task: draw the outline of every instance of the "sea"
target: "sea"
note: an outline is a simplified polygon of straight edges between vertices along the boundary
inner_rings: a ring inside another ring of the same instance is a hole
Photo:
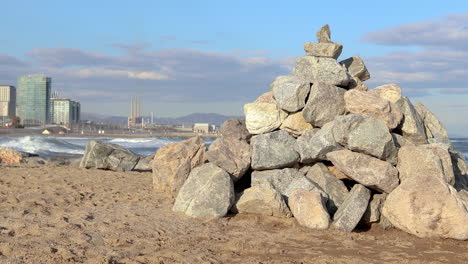
[[[154,137],[130,138],[100,137],[69,137],[47,136],[0,136],[0,146],[10,147],[25,152],[46,156],[51,156],[63,154],[83,154],[88,141],[95,140],[116,144],[124,147],[143,157],[154,154],[160,147],[173,143],[182,141],[183,139],[174,138]],[[468,138],[454,138],[450,140],[458,150],[463,153],[466,159],[468,159]],[[213,140],[211,139],[205,140],[207,145],[211,144]]]

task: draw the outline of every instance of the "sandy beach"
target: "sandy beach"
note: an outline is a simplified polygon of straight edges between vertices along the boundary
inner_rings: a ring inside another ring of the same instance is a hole
[[[153,190],[151,172],[118,172],[84,169],[50,164],[12,166],[2,165],[0,169],[0,263],[401,263],[468,263],[468,245],[466,241],[435,239],[421,239],[397,230],[383,231],[377,228],[350,233],[335,230],[317,231],[299,226],[293,218],[285,219],[252,215],[236,215],[215,219],[194,219],[171,211],[173,198]]]

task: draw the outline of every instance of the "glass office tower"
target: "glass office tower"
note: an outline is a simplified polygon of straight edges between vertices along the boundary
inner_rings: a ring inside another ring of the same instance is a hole
[[[42,125],[51,123],[52,114],[51,103],[51,78],[44,75],[28,75],[19,77],[17,89],[17,114],[20,118],[23,125]]]

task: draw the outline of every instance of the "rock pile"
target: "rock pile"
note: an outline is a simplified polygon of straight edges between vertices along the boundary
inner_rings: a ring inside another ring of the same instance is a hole
[[[386,229],[393,226],[420,237],[439,237],[466,240],[468,236],[468,169],[462,154],[451,145],[444,127],[430,111],[421,104],[413,105],[407,97],[402,96],[400,86],[393,84],[384,85],[370,90],[362,83],[371,77],[362,59],[356,56],[337,62],[343,46],[331,41],[330,30],[327,24],[317,32],[318,43],[305,43],[304,48],[307,56],[298,57],[291,75],[277,77],[270,86],[270,91],[244,107],[245,121],[228,120],[221,129],[222,137],[213,142],[206,153],[204,145],[198,137],[160,149],[156,154],[153,163],[154,184],[157,189],[169,189],[177,196],[173,210],[195,217],[225,216],[230,210],[235,213],[251,213],[279,217],[295,217],[300,225],[317,229],[335,228],[349,232],[355,229],[357,225],[376,225]]]

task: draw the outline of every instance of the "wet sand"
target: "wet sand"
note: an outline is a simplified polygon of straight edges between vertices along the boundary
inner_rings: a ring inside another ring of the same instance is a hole
[[[252,215],[234,215],[217,219],[193,219],[171,211],[173,198],[153,191],[151,172],[117,172],[81,169],[50,164],[42,165],[0,166],[0,263],[218,263],[400,263],[468,263],[468,241],[436,239],[421,239],[397,230],[383,231],[377,228],[366,231],[347,233],[335,230],[320,231],[304,228],[298,225],[293,218],[285,219]]]

